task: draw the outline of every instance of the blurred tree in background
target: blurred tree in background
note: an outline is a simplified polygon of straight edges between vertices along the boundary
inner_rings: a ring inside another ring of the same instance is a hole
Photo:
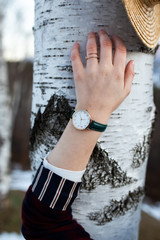
[[[8,74],[7,65],[3,57],[3,46],[2,42],[3,26],[3,19],[7,2],[8,1],[0,0],[0,200],[5,197],[9,190],[9,168],[11,153],[11,144],[12,124],[11,103],[10,91],[9,89]]]

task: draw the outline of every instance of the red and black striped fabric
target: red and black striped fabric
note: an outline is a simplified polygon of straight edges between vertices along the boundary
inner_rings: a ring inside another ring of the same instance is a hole
[[[41,163],[32,184],[32,191],[40,201],[41,201],[52,209],[61,210],[63,211],[70,207],[76,197],[77,197],[79,188],[81,184],[80,182],[73,182],[59,176],[52,171],[48,169],[43,166],[43,163]]]
[[[42,162],[38,169],[34,179],[31,185],[26,193],[22,206],[22,226],[21,230],[23,235],[25,239],[30,240],[64,240],[83,240],[91,240],[89,234],[85,231],[83,227],[77,223],[77,221],[72,218],[72,213],[71,206],[75,198],[77,197],[81,183],[79,182],[73,182],[57,175],[52,171],[44,167]]]

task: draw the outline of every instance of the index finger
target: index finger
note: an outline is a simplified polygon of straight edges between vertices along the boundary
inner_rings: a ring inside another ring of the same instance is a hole
[[[80,46],[78,42],[76,42],[73,46],[71,50],[71,57],[73,72],[74,76],[80,73],[84,70],[84,67],[80,57],[79,50]]]

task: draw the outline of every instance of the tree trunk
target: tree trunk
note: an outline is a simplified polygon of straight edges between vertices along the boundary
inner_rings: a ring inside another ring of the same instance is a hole
[[[30,145],[31,147],[30,156],[32,163],[32,170],[36,170],[40,162],[53,147],[58,140],[68,122],[71,110],[76,105],[74,82],[70,56],[71,48],[77,40],[80,44],[80,52],[84,65],[85,62],[87,34],[91,31],[97,31],[102,28],[106,30],[110,36],[115,34],[120,36],[124,41],[128,49],[127,60],[135,59],[135,76],[130,94],[117,110],[113,112],[110,118],[107,129],[100,138],[94,150],[83,179],[82,188],[78,197],[73,206],[73,215],[85,228],[95,240],[107,239],[114,240],[120,239],[127,240],[134,240],[138,239],[138,231],[141,209],[141,204],[144,194],[144,186],[147,160],[155,109],[153,101],[153,90],[152,75],[154,54],[144,46],[137,36],[127,16],[122,2],[118,0],[113,1],[111,0],[64,1],[54,0],[35,0],[35,51],[34,74],[33,97],[31,123],[32,131]]]
[[[11,105],[10,97],[9,92],[8,76],[7,71],[7,67],[6,63],[3,58],[2,49],[2,36],[1,32],[2,28],[2,20],[1,11],[0,13],[0,202],[5,196],[9,190],[10,177],[9,174],[10,159],[11,151],[11,127],[12,122]]]

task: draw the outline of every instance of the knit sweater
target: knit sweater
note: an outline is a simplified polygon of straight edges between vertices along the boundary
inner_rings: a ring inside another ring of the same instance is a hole
[[[30,240],[81,240],[91,240],[90,236],[84,229],[72,216],[72,211],[71,206],[78,194],[81,182],[74,182],[64,178],[56,174],[52,171],[44,167],[43,163],[41,163],[37,171],[33,181],[31,185],[28,189],[25,195],[22,206],[22,226],[21,230],[23,235],[25,239]]]

